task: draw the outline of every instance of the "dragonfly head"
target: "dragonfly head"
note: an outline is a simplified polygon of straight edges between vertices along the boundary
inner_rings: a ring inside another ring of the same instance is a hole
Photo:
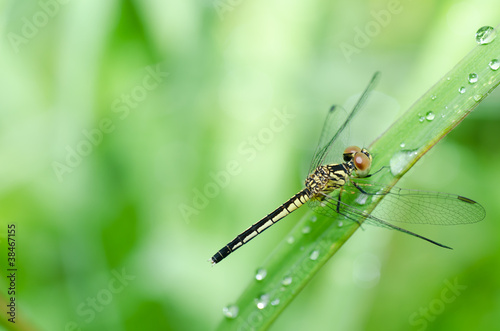
[[[344,161],[352,166],[355,176],[360,177],[365,177],[369,174],[372,160],[372,157],[368,150],[359,148],[358,146],[349,146],[344,150],[343,157]]]

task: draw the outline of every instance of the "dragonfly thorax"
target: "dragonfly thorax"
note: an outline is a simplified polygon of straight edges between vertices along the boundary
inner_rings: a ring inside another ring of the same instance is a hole
[[[305,187],[309,190],[311,197],[317,196],[321,197],[325,194],[328,194],[337,189],[342,187],[346,182],[347,178],[350,174],[351,170],[347,168],[345,163],[343,164],[334,164],[321,166],[315,169],[315,170],[312,174],[308,176],[305,182]]]
[[[350,176],[361,177],[365,177],[369,174],[372,159],[371,155],[366,149],[362,149],[356,146],[348,146],[343,153],[344,163],[340,164],[330,164],[317,167],[314,172],[309,175],[305,181],[305,185],[309,192],[311,198],[317,197],[321,199],[326,195],[344,186]]]

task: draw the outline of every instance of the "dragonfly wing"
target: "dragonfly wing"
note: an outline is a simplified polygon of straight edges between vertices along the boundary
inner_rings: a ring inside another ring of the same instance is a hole
[[[388,221],[395,222],[418,224],[451,225],[476,223],[485,218],[485,210],[480,204],[470,199],[457,195],[438,192],[431,192],[401,189],[402,188],[393,188],[390,192],[386,194],[373,213],[377,217]]]
[[[313,157],[309,171],[310,174],[319,166],[323,164],[332,163],[328,158],[329,154],[336,158],[340,157],[344,148],[347,148],[341,143],[335,144],[336,140],[342,142],[349,134],[348,129],[349,123],[359,111],[365,103],[371,92],[377,84],[380,73],[376,72],[365,90],[362,94],[350,113],[347,113],[342,107],[336,106],[331,107],[324,124],[318,145]],[[332,151],[332,146],[335,146],[337,150]]]
[[[345,138],[349,136],[349,131],[347,123],[349,115],[343,107],[335,105],[330,108],[330,109],[327,115],[321,132],[320,139],[310,165],[309,174],[311,174],[316,168],[322,164],[327,155],[332,155],[341,160],[342,152],[345,147],[344,144],[346,143]],[[338,144],[332,144],[337,140]]]
[[[393,187],[390,191],[384,186],[372,183],[362,183],[356,179],[353,179],[360,189],[368,194],[372,199],[383,198],[372,213],[375,217],[390,222],[398,222],[416,224],[449,225],[468,224],[478,222],[485,218],[485,210],[481,205],[473,200],[457,195],[439,192],[412,190]]]
[[[382,219],[376,217],[372,214],[368,214],[368,213],[342,202],[337,199],[326,196],[325,198],[327,209],[333,210],[346,217],[354,221],[358,222],[364,219],[364,223],[366,223],[377,226],[382,227],[387,229],[396,230],[424,240],[441,247],[451,249],[451,247],[444,245],[425,237],[400,227],[394,225],[389,223]]]

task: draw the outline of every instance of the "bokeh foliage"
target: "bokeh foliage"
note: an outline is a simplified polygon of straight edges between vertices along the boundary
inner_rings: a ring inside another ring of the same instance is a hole
[[[272,249],[292,227],[303,211],[291,216],[212,269],[206,260],[228,240],[300,190],[326,110],[334,103],[342,103],[361,90],[372,73],[380,69],[384,76],[377,90],[401,114],[475,45],[474,33],[481,25],[498,25],[499,4],[488,1],[412,1],[308,2],[266,1],[43,1],[2,1],[1,90],[0,152],[1,160],[0,247],[5,252],[6,224],[17,224],[18,282],[18,323],[13,325],[2,318],[0,326],[9,330],[64,330],[73,321],[84,330],[212,330],[222,318],[222,307],[234,301]],[[370,228],[357,232],[274,323],[272,330],[298,329],[387,330],[423,329],[421,309],[428,309],[425,329],[491,329],[498,324],[499,302],[498,188],[499,96],[494,92],[458,127],[417,164],[398,186],[462,194],[481,202],[487,210],[487,220],[469,227],[425,228],[424,233],[455,248],[452,254],[396,233]],[[466,289],[441,308],[442,292],[455,280]],[[8,300],[6,277],[1,277],[0,294],[3,301]],[[394,119],[381,117],[369,125],[390,124]],[[5,273],[6,254],[0,254],[1,275]],[[55,170],[54,162],[68,166],[64,174]],[[358,51],[348,55],[344,52],[346,43]],[[365,40],[358,32],[373,28]]]

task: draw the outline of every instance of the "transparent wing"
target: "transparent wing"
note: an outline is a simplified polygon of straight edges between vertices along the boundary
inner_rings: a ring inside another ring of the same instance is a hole
[[[329,195],[324,196],[325,200],[321,201],[315,200],[311,201],[311,207],[321,214],[331,215],[339,210],[341,214],[365,215],[361,211],[363,205],[367,205],[375,199],[383,198],[372,213],[366,216],[369,224],[386,227],[386,223],[398,222],[416,224],[447,225],[469,224],[481,221],[485,216],[485,210],[480,204],[470,199],[457,195],[439,192],[412,190],[393,187],[389,192],[384,185],[360,183],[353,182],[357,187],[352,184],[346,184],[342,191],[340,204],[338,200],[338,194],[333,196]],[[354,201],[351,206],[341,201]]]
[[[338,200],[338,196],[324,195],[322,200],[312,200],[310,204],[313,209],[321,214],[330,215],[337,213],[355,221],[361,217],[365,219],[364,223],[398,231],[417,237],[442,247],[451,248],[393,224],[391,222],[400,222],[416,224],[451,225],[475,223],[485,218],[485,210],[480,204],[470,199],[457,195],[438,192],[429,192],[394,188],[388,192],[379,185],[372,185],[372,189],[378,189],[378,194],[364,194],[351,184],[347,184],[346,189],[341,192],[342,200],[354,201],[351,205]],[[383,198],[371,214],[362,211],[363,205],[370,203],[370,199]]]
[[[335,142],[344,140],[343,138],[348,136],[348,127],[350,122],[363,106],[369,95],[376,85],[380,73],[376,72],[367,87],[350,113],[347,113],[341,106],[332,106],[328,113],[321,133],[318,145],[312,159],[309,174],[313,172],[319,165],[330,163],[328,156],[331,155],[335,158],[341,159],[341,153],[346,146],[339,144],[336,146]],[[335,146],[335,150],[332,152],[332,146]]]
[[[451,247],[444,245],[425,237],[400,227],[396,226],[374,216],[337,200],[333,200],[330,198],[325,198],[329,202],[327,205],[329,209],[333,209],[335,205],[335,210],[338,210],[338,213],[345,216],[350,219],[356,221],[360,218],[365,218],[364,222],[369,224],[374,225],[388,229],[395,230],[399,231],[424,240],[441,247],[445,248],[452,249]]]
[[[334,104],[330,109],[327,115],[321,132],[320,139],[310,165],[309,174],[310,174],[319,166],[320,166],[325,159],[327,155],[332,155],[340,160],[342,156],[341,153],[347,146],[342,146],[346,143],[343,138],[349,136],[349,132],[348,119],[349,115],[343,107]],[[338,142],[335,145],[334,142]]]
[[[310,204],[313,209],[321,214],[332,215],[339,210],[341,214],[349,214],[366,216],[371,224],[385,227],[385,223],[391,223],[396,222],[418,224],[451,225],[476,223],[484,219],[486,213],[483,207],[475,201],[458,195],[439,192],[433,192],[414,190],[410,190],[394,187],[388,193],[384,186],[375,184],[358,184],[360,190],[352,184],[346,184],[341,196],[343,201],[354,201],[352,206],[338,200],[338,195],[325,195],[323,200],[312,200]],[[363,205],[368,204],[378,198],[383,198],[370,215],[364,215],[361,211]]]
[[[365,186],[360,186],[361,189],[368,193],[367,187],[372,192],[378,192],[368,194],[368,198],[376,199],[383,196],[383,198],[372,213],[374,217],[391,222],[397,222],[417,224],[449,225],[468,224],[481,221],[485,216],[485,210],[480,204],[470,199],[457,195],[439,192],[412,190],[394,187],[388,192],[383,186],[375,184],[370,184]]]

